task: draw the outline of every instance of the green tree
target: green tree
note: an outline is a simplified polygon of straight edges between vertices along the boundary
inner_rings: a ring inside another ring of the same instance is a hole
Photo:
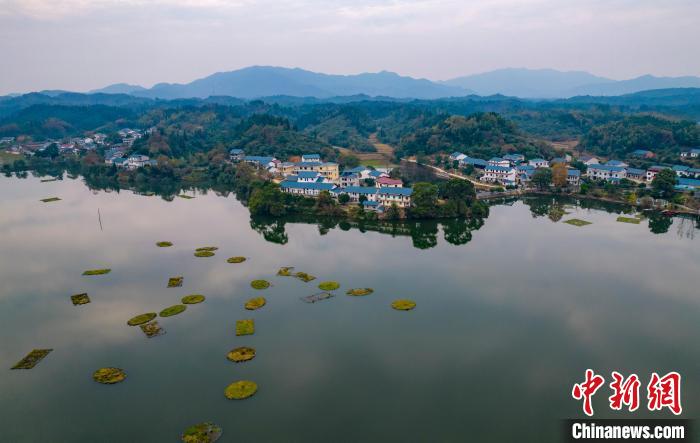
[[[395,202],[392,202],[391,206],[387,209],[385,216],[386,219],[391,220],[397,220],[401,217],[401,213],[400,210]]]
[[[677,176],[675,172],[671,169],[666,168],[660,171],[655,177],[652,182],[652,188],[662,196],[666,199],[672,198],[675,192],[675,187],[677,183]]]
[[[342,193],[338,196],[338,200],[340,204],[345,204],[349,203],[350,199],[350,196],[346,193]]]
[[[280,216],[286,214],[285,199],[284,194],[280,191],[279,186],[271,182],[265,182],[262,186],[255,188],[252,192],[248,201],[249,210],[253,216],[265,216],[263,215]]]
[[[548,189],[552,182],[552,171],[548,168],[540,168],[535,171],[532,177],[532,182],[538,189],[543,190]]]
[[[435,218],[438,213],[438,186],[430,183],[421,182],[413,184],[412,205],[410,211],[411,217],[416,218]]]

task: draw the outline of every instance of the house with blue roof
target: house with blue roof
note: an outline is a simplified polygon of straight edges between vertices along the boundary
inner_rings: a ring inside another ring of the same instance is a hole
[[[323,181],[323,177],[320,173],[312,171],[300,171],[297,175],[297,181],[301,183],[308,183],[317,182],[320,177]]]
[[[503,166],[492,165],[488,165],[484,171],[484,175],[480,179],[487,182],[514,183],[517,178],[517,169],[510,166],[505,167]]]
[[[343,171],[340,175],[340,186],[344,188],[344,187],[355,186],[360,186],[360,174],[356,172],[352,172],[348,170],[349,171]]]
[[[567,171],[567,184],[571,186],[578,186],[580,183],[581,170],[570,168]]]
[[[550,166],[551,164],[552,166],[559,163],[564,164],[566,165],[568,162],[566,158],[564,157],[555,157],[557,158],[553,158],[550,162]]]
[[[653,165],[647,169],[646,176],[646,180],[649,182],[653,181],[653,180],[659,172],[665,169],[671,169],[667,166],[659,165]]]
[[[511,166],[511,162],[508,160],[503,158],[497,157],[492,157],[488,162],[489,165],[494,166],[508,167]]]
[[[535,159],[531,159],[528,163],[536,168],[548,168],[550,163],[546,160],[541,158],[536,158]]]
[[[601,180],[611,181],[618,180],[626,178],[626,169],[622,167],[618,166],[614,166],[597,164],[593,164],[588,166],[587,172],[587,176],[592,179]]]
[[[681,158],[699,158],[700,156],[700,148],[694,148],[689,150],[681,152]]]
[[[640,181],[644,181],[646,177],[646,171],[641,169],[633,168],[628,168],[630,167],[626,168],[626,174],[628,179],[633,180]]]
[[[313,182],[313,183],[294,181],[288,181],[286,180],[280,183],[280,189],[284,192],[292,194],[314,197],[318,196],[323,191],[331,192],[335,187],[335,185],[331,183],[321,183]]]
[[[467,157],[468,156],[460,152],[453,152],[449,157],[451,161],[460,161]]]
[[[229,151],[229,157],[231,161],[238,162],[243,160],[245,156],[244,150],[236,148],[234,148]]]
[[[625,162],[620,160],[609,160],[609,161],[605,163],[605,165],[610,166],[621,167],[625,168],[629,166],[630,165]]]
[[[640,158],[648,158],[646,159],[652,158],[656,155],[652,152],[648,150],[638,149],[633,151],[630,155],[633,157]]]
[[[503,156],[503,159],[507,160],[512,164],[510,165],[515,165],[519,163],[524,161],[525,159],[524,155],[517,153],[512,153]]]
[[[321,162],[321,159],[320,154],[303,154],[301,157],[301,161],[304,162]]]
[[[681,191],[696,191],[700,190],[700,180],[687,178],[679,178],[675,189]]]
[[[277,161],[274,157],[264,156],[244,156],[243,161],[259,168],[268,169],[276,166]]]
[[[394,204],[401,208],[405,208],[411,205],[412,188],[386,187],[379,187],[376,192],[376,201],[380,203],[383,207],[388,207]]]
[[[671,167],[674,172],[675,172],[678,177],[687,177],[687,172],[690,168],[689,166],[683,165],[675,165]]]
[[[475,168],[484,169],[488,166],[488,162],[482,159],[467,157],[459,161],[459,163],[460,167],[471,166]]]

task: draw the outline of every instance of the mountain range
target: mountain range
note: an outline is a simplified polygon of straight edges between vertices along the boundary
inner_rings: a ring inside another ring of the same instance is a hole
[[[559,71],[551,69],[534,69],[511,68],[455,78],[447,81],[434,81],[403,76],[391,72],[365,73],[353,75],[333,75],[313,72],[297,68],[287,68],[264,66],[253,66],[238,70],[218,73],[184,84],[160,83],[150,88],[122,83],[111,85],[89,93],[126,94],[136,97],[162,99],[205,98],[215,96],[226,96],[247,99],[276,96],[327,98],[360,95],[376,97],[431,99],[472,95],[489,96],[498,94],[512,97],[550,99],[580,96],[616,96],[649,90],[673,88],[700,88],[700,77],[658,77],[647,75],[627,80],[613,80],[581,71]]]

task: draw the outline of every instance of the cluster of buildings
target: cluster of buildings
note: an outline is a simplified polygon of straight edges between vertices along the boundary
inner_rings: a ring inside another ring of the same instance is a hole
[[[56,140],[50,139],[38,142],[33,141],[23,142],[17,142],[14,137],[3,137],[0,141],[0,145],[4,145],[8,146],[5,150],[10,153],[19,155],[22,154],[32,156],[47,149],[53,145],[57,146],[59,154],[80,154],[81,152],[93,150],[105,144],[106,135],[98,133],[87,137],[75,137],[63,140]]]
[[[340,172],[338,163],[323,161],[319,154],[303,154],[300,162],[283,162],[273,157],[255,156],[247,156],[241,149],[233,149],[229,152],[231,161],[248,163],[265,170],[282,178],[280,185],[281,190],[286,193],[311,197],[317,197],[322,191],[327,191],[335,198],[339,198],[341,194],[346,194],[351,202],[361,203],[366,209],[381,212],[393,204],[402,209],[411,206],[412,189],[404,187],[402,181],[390,177],[388,169],[377,169],[360,166]]]

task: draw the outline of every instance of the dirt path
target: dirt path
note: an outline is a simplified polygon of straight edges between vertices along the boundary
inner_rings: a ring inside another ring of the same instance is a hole
[[[498,188],[503,186],[498,185],[494,185],[485,183],[460,174],[451,173],[444,170],[435,166],[422,164],[417,162],[417,160],[408,158],[405,158],[401,161],[405,161],[418,164],[425,167],[435,170],[438,174],[444,177],[456,178],[469,181],[474,184],[476,188],[489,189]]]

